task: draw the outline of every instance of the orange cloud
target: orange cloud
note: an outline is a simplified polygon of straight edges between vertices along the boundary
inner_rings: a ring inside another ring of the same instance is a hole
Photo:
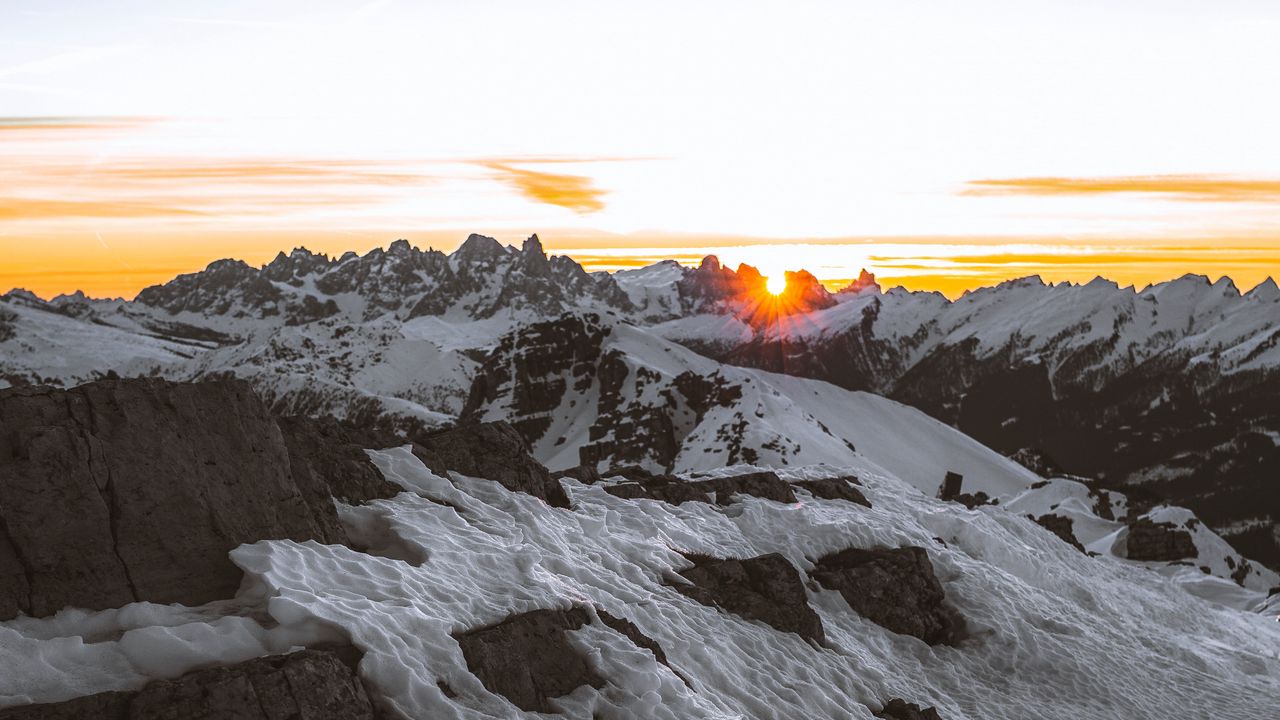
[[[1236,202],[1274,202],[1280,199],[1280,180],[1190,174],[1087,178],[1059,177],[1038,177],[973,180],[961,194],[975,196],[1009,195],[1068,196],[1130,193],[1161,195],[1169,199],[1187,201]]]
[[[0,197],[0,220],[43,220],[65,218],[135,218],[200,215],[203,213],[169,204],[125,201],[61,200],[30,198]]]
[[[606,192],[595,187],[589,177],[542,172],[515,167],[508,163],[484,161],[477,163],[499,174],[498,179],[512,186],[526,197],[534,201],[563,207],[585,214],[602,210],[605,206],[602,197]]]

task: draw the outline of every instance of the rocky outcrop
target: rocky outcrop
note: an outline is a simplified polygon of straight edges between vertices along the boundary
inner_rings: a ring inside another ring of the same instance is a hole
[[[495,625],[471,630],[455,635],[469,668],[491,692],[504,696],[520,709],[529,712],[555,713],[557,709],[550,700],[570,693],[582,685],[602,687],[605,680],[592,671],[583,655],[570,643],[566,633],[589,623],[588,613],[582,607],[569,610],[537,610],[512,617]]]
[[[1191,535],[1187,530],[1177,528],[1173,523],[1165,522],[1157,523],[1147,518],[1141,518],[1129,525],[1125,546],[1124,556],[1131,560],[1168,562],[1196,557],[1198,552]]]
[[[348,539],[337,518],[327,481],[335,477],[324,455],[307,457],[295,467],[285,438],[264,404],[242,380],[176,384],[156,379],[108,379],[65,390],[37,386],[0,390],[0,620],[22,613],[43,617],[68,606],[92,609],[114,608],[136,601],[195,605],[235,595],[242,574],[226,554],[241,544],[267,539],[344,543]],[[395,490],[365,469],[358,474],[364,480],[339,491],[357,501]],[[300,429],[292,434],[300,458],[324,443]],[[356,458],[347,455],[344,468],[359,468]]]
[[[931,707],[922,709],[919,705],[908,703],[900,698],[895,698],[886,703],[883,709],[874,715],[885,720],[942,720],[935,708]]]
[[[381,448],[388,441],[368,437],[356,428],[331,417],[316,419],[296,416],[277,418],[288,452],[291,469],[300,486],[323,491],[323,501],[333,497],[351,504],[360,504],[376,499],[393,497],[403,489],[387,481],[365,453],[366,448]]]
[[[780,554],[772,553],[748,559],[723,559],[697,554],[685,554],[694,566],[679,573],[690,583],[673,586],[681,593],[705,605],[716,607],[750,620],[758,620],[780,631],[794,633],[804,638],[822,643],[824,635],[821,619],[809,605],[801,576],[794,566]]]
[[[734,495],[743,494],[786,503],[795,503],[796,499],[792,486],[768,470],[731,476],[692,480],[687,480],[671,475],[653,475],[630,482],[606,486],[605,491],[616,496],[631,499],[645,498],[659,500],[676,506],[688,501],[713,502],[723,506],[732,503]]]
[[[494,480],[511,490],[530,494],[543,500],[554,507],[569,508],[570,502],[561,484],[531,455],[527,443],[510,424],[503,421],[460,426],[423,436],[413,446],[413,453],[433,472],[443,475],[451,470],[464,475]]]
[[[914,636],[930,644],[954,644],[960,637],[964,624],[958,613],[946,603],[945,592],[935,575],[927,553],[923,548],[913,546],[893,549],[848,549],[820,558],[815,564],[812,576],[823,586],[840,592],[852,609],[870,620],[894,632]]]
[[[818,499],[843,500],[856,503],[868,507],[872,507],[870,502],[855,486],[859,484],[855,476],[823,478],[814,480],[794,481],[794,485],[806,490]]]
[[[354,668],[360,655],[353,647],[337,649],[315,649],[256,659],[234,665],[192,672],[173,680],[155,680],[136,692],[107,692],[62,702],[23,706],[0,710],[0,720],[373,720],[382,717],[371,701]]]
[[[1083,553],[1087,551],[1074,535],[1073,522],[1071,518],[1050,513],[1031,519]]]

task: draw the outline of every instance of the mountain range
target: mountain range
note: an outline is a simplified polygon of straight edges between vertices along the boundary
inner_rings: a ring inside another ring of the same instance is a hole
[[[589,273],[570,258],[546,255],[536,235],[517,248],[474,234],[452,253],[418,249],[401,240],[384,249],[332,258],[298,249],[259,268],[230,259],[142,291],[133,301],[88,298],[79,293],[44,300],[19,289],[0,297],[0,383],[71,386],[113,373],[191,380],[237,376],[248,380],[278,413],[334,416],[413,431],[472,421],[509,420],[552,471],[634,465],[650,472],[697,472],[740,462],[773,466],[844,465],[863,454],[924,491],[936,493],[947,470],[964,474],[967,490],[1004,496],[1042,477],[1063,477],[1122,494],[1140,511],[1165,503],[1188,507],[1245,556],[1280,568],[1280,381],[1280,289],[1270,280],[1242,294],[1229,280],[1190,275],[1140,290],[1106,281],[1048,284],[1033,276],[974,291],[952,301],[937,293],[882,288],[869,273],[834,294],[804,270],[787,274],[787,289],[774,297],[754,267],[725,268],[712,256],[693,269],[668,261],[633,270]],[[918,462],[902,429],[926,420],[950,449]],[[979,442],[1010,458],[995,467]]]

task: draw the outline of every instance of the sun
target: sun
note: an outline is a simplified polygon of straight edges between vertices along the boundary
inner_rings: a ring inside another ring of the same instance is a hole
[[[773,295],[779,295],[786,289],[786,277],[781,273],[775,273],[766,278],[766,290]]]

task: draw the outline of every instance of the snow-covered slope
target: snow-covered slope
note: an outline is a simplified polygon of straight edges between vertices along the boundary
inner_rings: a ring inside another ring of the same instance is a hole
[[[882,289],[868,273],[841,293],[828,293],[808,273],[792,273],[785,293],[768,297],[760,273],[746,265],[732,271],[710,257],[697,269],[666,262],[616,273],[588,273],[568,258],[546,255],[535,235],[517,249],[475,234],[451,255],[402,242],[335,259],[298,249],[259,268],[229,259],[142,292],[135,301],[97,301],[73,294],[46,303],[20,292],[5,296],[0,317],[0,383],[49,382],[70,385],[111,371],[193,378],[229,373],[247,377],[281,409],[362,418],[389,412],[405,422],[434,426],[464,410],[473,378],[503,333],[570,313],[591,313],[680,344],[719,363],[826,381],[847,390],[876,392],[920,410],[1003,454],[1019,456],[1040,474],[1068,473],[1189,507],[1245,553],[1280,568],[1280,499],[1273,482],[1280,470],[1280,289],[1270,281],[1242,294],[1229,280],[1190,275],[1138,291],[1099,279],[1082,285],[1023,278],[948,300],[939,294]],[[810,407],[801,395],[776,400],[768,376],[734,376],[746,399],[732,408],[715,402],[700,411],[687,403],[710,389],[690,386],[679,412],[662,410],[667,379],[644,391],[619,386],[627,408],[604,407],[597,419],[538,406],[541,417],[574,418],[544,433],[553,447],[539,447],[539,454],[558,465],[576,463],[578,447],[591,446],[611,457],[627,449],[605,447],[616,435],[610,423],[631,424],[654,438],[692,438],[678,468],[757,458],[761,462],[840,462],[840,449],[816,451],[816,439],[839,436],[860,449],[866,446],[826,402]],[[668,375],[729,373],[681,356]],[[669,467],[680,447],[673,441],[641,447]],[[663,365],[645,354],[658,341],[645,338],[633,368]],[[754,419],[756,410],[788,420]]]
[[[365,653],[358,671],[385,707],[411,718],[530,718],[474,676],[454,635],[532,610],[582,608],[628,620],[665,652],[666,666],[623,635],[596,621],[567,633],[600,682],[549,700],[565,718],[868,718],[892,697],[935,708],[945,720],[989,718],[1067,719],[1270,717],[1280,700],[1280,622],[1203,600],[1138,562],[1085,555],[1018,513],[990,506],[973,510],[932,499],[863,456],[840,468],[788,468],[780,474],[791,481],[842,474],[856,474],[872,507],[809,496],[792,505],[741,495],[729,506],[622,499],[594,486],[565,480],[574,509],[559,509],[481,478],[433,475],[405,448],[370,453],[382,472],[409,492],[340,513],[354,536],[378,537],[426,559],[421,565],[312,542],[262,541],[231,553],[248,578],[235,602],[195,609],[138,604],[99,613],[68,612],[42,620],[21,619],[0,625],[0,681],[0,706],[138,686],[151,677],[170,677],[210,662],[277,652],[296,644],[348,638]],[[777,552],[804,577],[821,556],[848,548],[923,547],[950,603],[965,621],[966,636],[954,646],[934,645],[888,630],[858,613],[836,592],[809,581],[801,599],[819,615],[826,639],[820,644],[691,599],[673,588],[690,552],[743,559]]]

